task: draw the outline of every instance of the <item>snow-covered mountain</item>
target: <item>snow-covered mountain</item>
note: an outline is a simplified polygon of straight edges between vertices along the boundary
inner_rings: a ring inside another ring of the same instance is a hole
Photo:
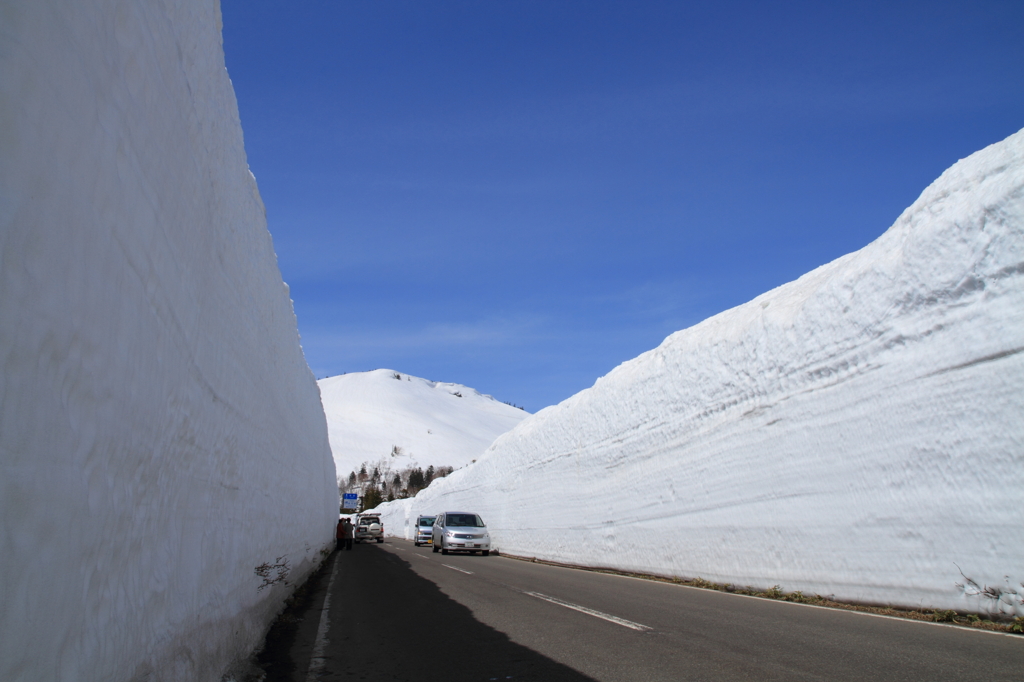
[[[345,476],[359,469],[362,463],[372,464],[382,460],[394,471],[409,467],[448,466],[459,468],[479,457],[499,435],[510,430],[528,416],[526,412],[459,384],[435,382],[386,369],[346,374],[318,381],[328,425],[329,436],[338,475]]]
[[[417,514],[457,509],[481,512],[500,551],[562,562],[815,593],[853,601],[967,610],[1024,611],[1020,584],[1024,576],[1024,308],[1024,135],[1024,130],[953,165],[875,242],[751,301],[670,336],[658,347],[616,368],[590,388],[531,417],[497,440],[482,458],[410,499],[383,505],[387,528],[400,534]],[[961,571],[979,584],[1008,589],[1000,604],[959,588]]]
[[[3,682],[144,680],[218,682],[232,662],[249,656],[292,591],[332,547],[339,502],[325,422],[314,377],[303,358],[288,290],[282,281],[256,183],[248,168],[235,97],[224,65],[218,0],[142,2],[34,0],[2,4],[0,25],[0,504],[0,678]]]

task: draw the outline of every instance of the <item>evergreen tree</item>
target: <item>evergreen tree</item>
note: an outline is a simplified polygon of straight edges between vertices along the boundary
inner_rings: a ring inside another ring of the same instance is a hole
[[[373,483],[369,483],[363,491],[363,495],[360,501],[360,512],[372,509],[381,504],[384,500],[381,490]]]
[[[435,475],[435,471],[433,465],[429,465],[425,473],[424,482],[425,486],[429,485],[432,480],[434,479]]]
[[[411,493],[416,494],[414,493],[425,486],[424,478],[424,474],[422,469],[417,467],[410,471],[409,478],[408,487]]]

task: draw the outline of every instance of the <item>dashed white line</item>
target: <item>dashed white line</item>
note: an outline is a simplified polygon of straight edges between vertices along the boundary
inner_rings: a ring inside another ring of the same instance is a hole
[[[526,594],[545,601],[587,614],[637,631],[652,631],[651,627],[588,608],[535,592],[523,592]]]
[[[449,568],[469,575],[473,575],[473,572],[467,571],[457,567],[446,564],[441,564],[444,566]]]

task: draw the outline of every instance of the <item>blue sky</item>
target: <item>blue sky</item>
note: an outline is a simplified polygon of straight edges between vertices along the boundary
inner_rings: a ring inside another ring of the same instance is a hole
[[[1024,10],[1023,2],[686,2],[343,0],[288,2],[222,0],[226,63],[238,98],[250,165],[259,183],[284,280],[290,285],[307,360],[317,377],[384,367],[435,380],[463,383],[534,412],[584,389],[618,364],[656,346],[668,335],[758,295],[877,238],[934,178],[957,160],[1024,127]]]

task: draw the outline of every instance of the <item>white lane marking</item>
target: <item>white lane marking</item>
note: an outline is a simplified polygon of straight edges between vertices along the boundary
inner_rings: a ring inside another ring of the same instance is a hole
[[[720,596],[761,600],[788,606],[821,609],[834,613],[890,619],[909,624],[955,628],[961,631],[967,631],[982,634],[1010,637],[1020,640],[1020,635],[1015,633],[990,630],[965,626],[949,623],[942,623],[918,620],[905,617],[848,610],[833,607],[785,601],[752,595],[748,595],[724,592],[717,592]],[[708,589],[689,585],[662,582],[635,576],[608,574],[621,579],[658,583],[676,588],[695,590],[706,590]]]
[[[319,675],[323,670],[325,663],[324,651],[327,643],[327,634],[329,627],[329,619],[328,615],[331,599],[331,592],[337,571],[338,563],[336,555],[335,560],[322,609],[313,651],[306,677],[304,682],[315,682],[319,679]]]
[[[425,556],[418,554],[413,554],[412,556],[424,559],[429,559],[430,557]]]
[[[523,592],[526,594],[545,601],[587,614],[622,626],[639,631],[651,631],[651,627],[588,608],[535,592]]]
[[[473,572],[467,571],[457,567],[446,564],[441,564],[444,566],[449,568],[469,575],[473,575]]]

